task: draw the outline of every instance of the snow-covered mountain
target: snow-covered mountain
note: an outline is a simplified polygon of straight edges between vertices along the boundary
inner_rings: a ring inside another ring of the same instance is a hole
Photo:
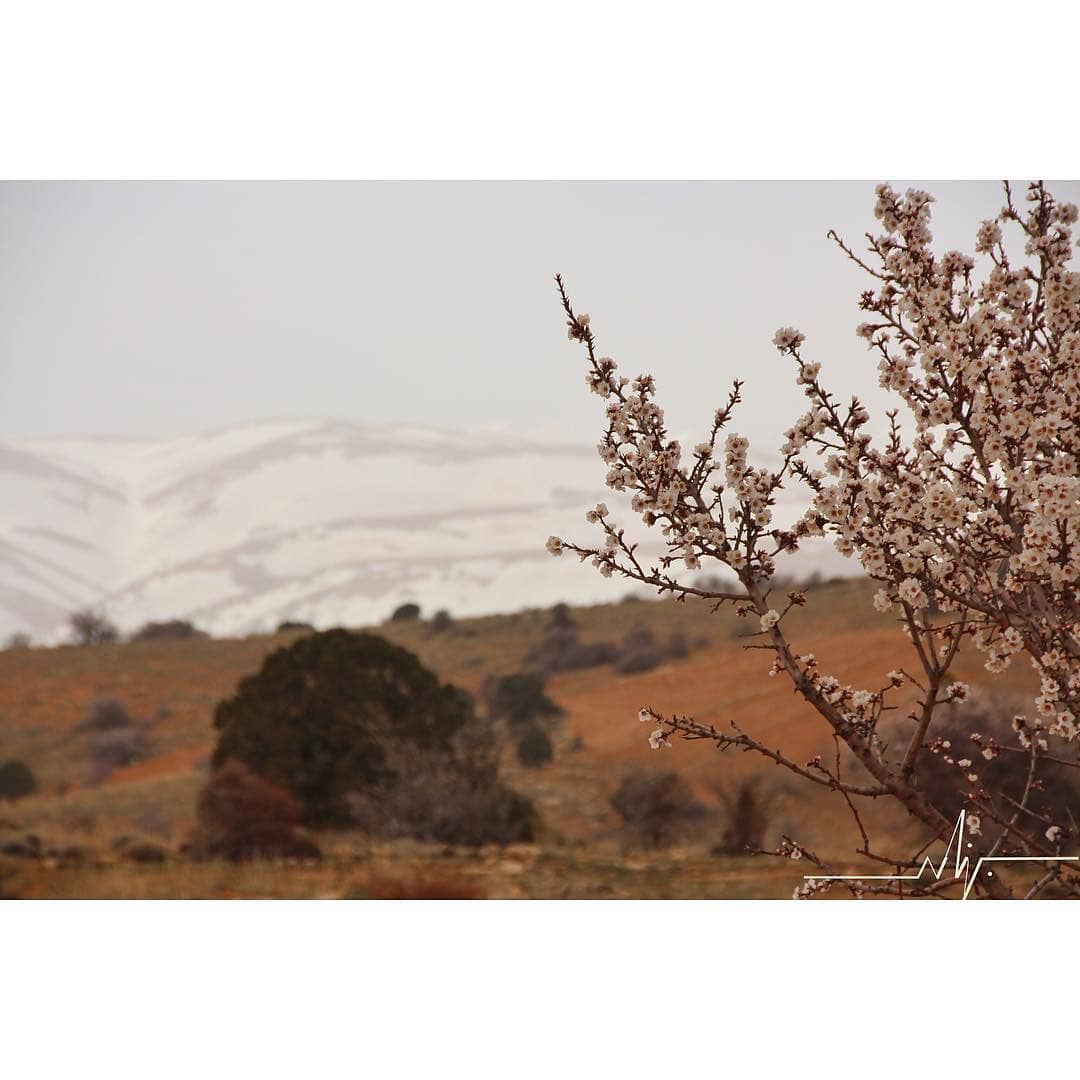
[[[266,631],[288,617],[321,626],[370,624],[385,619],[400,602],[417,601],[427,614],[441,607],[463,616],[570,602],[611,601],[629,591],[629,583],[606,579],[572,559],[552,559],[543,548],[549,534],[590,537],[583,511],[603,499],[615,510],[621,503],[603,484],[603,466],[592,448],[546,444],[512,436],[423,429],[362,427],[340,422],[266,422],[168,442],[93,438],[56,438],[0,442],[0,635],[24,630],[40,642],[62,641],[69,612],[88,605],[103,609],[125,631],[152,619],[185,618],[218,635]],[[800,571],[851,572],[851,566],[828,548],[802,554]]]

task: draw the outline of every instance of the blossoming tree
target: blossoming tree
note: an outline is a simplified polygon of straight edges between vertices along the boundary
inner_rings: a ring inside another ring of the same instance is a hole
[[[985,858],[1021,860],[1003,873],[981,873],[974,886],[982,896],[1039,895],[1049,885],[1080,896],[1080,863],[1059,861],[1077,826],[1064,809],[1035,806],[1045,764],[1076,766],[1080,681],[1080,275],[1068,269],[1077,207],[1057,201],[1042,183],[1031,183],[1019,208],[1007,183],[1003,210],[977,229],[979,261],[953,250],[939,256],[931,249],[931,195],[878,186],[874,213],[880,225],[862,254],[828,234],[873,281],[858,303],[867,318],[857,329],[877,363],[881,385],[900,397],[879,443],[867,432],[870,416],[856,397],[845,403],[825,387],[797,329],[780,329],[773,343],[791,363],[810,407],[786,432],[777,469],[752,467],[747,439],[729,429],[742,394],[737,380],[702,441],[687,452],[668,432],[652,375],[622,378],[613,359],[599,355],[590,318],[574,309],[559,276],[556,280],[571,338],[587,353],[587,384],[605,401],[606,427],[598,447],[611,489],[627,493],[645,526],[660,529],[666,551],[653,566],[642,561],[639,546],[601,504],[585,515],[604,535],[593,547],[551,537],[546,547],[556,556],[570,550],[608,576],[620,575],[677,598],[699,597],[761,620],[755,644],[773,652],[771,674],[785,676],[856,759],[863,774],[857,782],[816,758],[801,764],[733,726],[731,731],[643,707],[655,750],[670,746],[674,734],[761,754],[810,783],[832,790],[847,803],[861,834],[861,854],[912,878],[926,849],[902,855],[875,852],[858,810],[867,799],[894,799],[936,839],[953,839],[956,826],[927,795],[919,777],[929,754],[955,768],[965,801],[963,824]],[[784,617],[807,598],[797,590],[775,599],[776,561],[822,535],[878,584],[873,606],[898,618],[918,660],[866,687],[847,686],[789,641]],[[1039,694],[1005,740],[973,730],[970,750],[934,734],[944,707],[969,693],[949,671],[965,642],[983,652],[988,671],[999,673],[1024,652],[1042,680]],[[1000,755],[1022,755],[1027,775],[1019,798],[986,785],[972,761]],[[958,882],[951,872],[939,878],[844,882],[854,892],[943,893]],[[793,483],[805,486],[809,505],[791,528],[780,528],[772,518],[778,491]],[[785,836],[775,854],[806,858],[822,874],[796,891],[804,897],[833,886],[829,867],[795,840]],[[739,584],[716,589],[688,576],[710,560],[728,567]],[[883,719],[902,696],[915,702],[901,722],[903,739],[882,738]],[[1024,256],[1008,254],[1002,228],[1017,230]]]

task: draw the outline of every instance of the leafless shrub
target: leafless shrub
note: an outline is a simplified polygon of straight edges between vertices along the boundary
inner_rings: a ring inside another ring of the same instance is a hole
[[[628,836],[632,841],[653,848],[668,846],[691,825],[701,822],[708,815],[705,806],[697,799],[689,785],[679,773],[648,770],[636,770],[625,777],[611,798],[611,804],[622,819]]]
[[[103,732],[115,729],[132,727],[135,722],[124,704],[117,697],[107,696],[94,699],[88,705],[85,717],[76,727],[77,731]]]
[[[663,657],[652,632],[648,627],[639,626],[633,628],[625,637],[615,662],[615,670],[621,674],[641,673],[656,668],[662,661]]]
[[[691,647],[684,631],[680,628],[676,628],[670,635],[666,647],[666,655],[668,658],[678,660],[687,658],[690,655]]]
[[[150,723],[145,721],[137,722],[120,700],[114,697],[103,697],[92,700],[88,706],[86,715],[74,729],[78,732],[88,732],[88,781],[93,784],[102,782],[117,768],[129,765],[146,759],[150,752]]]
[[[936,807],[953,820],[964,807],[978,818],[979,790],[994,798],[1000,814],[1012,813],[1016,805],[1024,804],[1026,821],[1044,831],[1055,822],[1064,822],[1075,832],[1080,831],[1080,770],[1052,761],[1034,762],[1038,767],[1033,771],[1032,754],[1012,749],[1017,735],[1012,721],[1023,714],[1024,702],[973,691],[965,701],[950,703],[941,709],[918,780],[919,787]]]
[[[473,846],[531,841],[534,834],[538,817],[530,801],[506,785],[499,775],[497,742],[491,720],[473,716],[455,738],[452,754],[433,753],[418,744],[399,742],[387,747],[390,766],[385,780],[352,793],[347,800],[355,822],[374,835],[409,837],[424,841]]]
[[[112,643],[119,640],[119,631],[103,614],[90,609],[84,609],[73,613],[69,618],[69,624],[75,644],[85,646]]]
[[[545,675],[563,671],[576,670],[603,665],[614,661],[618,655],[618,649],[610,642],[582,642],[575,627],[559,625],[551,628],[546,632],[541,642],[528,653],[523,662],[523,669]]]
[[[149,756],[150,742],[146,728],[142,725],[128,728],[120,728],[94,733],[90,738],[88,759],[91,784],[101,782],[116,769],[143,761]]]
[[[723,805],[726,821],[722,839],[713,848],[714,854],[742,854],[763,849],[777,793],[776,789],[765,783],[761,777],[752,775],[726,786],[718,785],[715,789]]]

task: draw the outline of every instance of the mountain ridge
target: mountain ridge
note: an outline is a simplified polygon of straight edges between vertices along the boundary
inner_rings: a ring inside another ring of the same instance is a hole
[[[583,513],[605,499],[628,526],[634,520],[623,499],[606,489],[596,450],[506,433],[323,421],[278,420],[245,424],[200,435],[158,440],[100,436],[0,440],[0,633],[27,632],[39,643],[62,642],[69,612],[87,606],[102,609],[126,632],[154,619],[187,618],[215,635],[233,636],[269,630],[286,618],[322,625],[378,623],[406,600],[467,616],[554,604],[610,601],[632,589],[543,551],[549,534],[590,537]],[[800,572],[851,573],[850,565],[826,547],[799,556]],[[643,550],[649,558],[660,550],[657,539],[642,529]]]

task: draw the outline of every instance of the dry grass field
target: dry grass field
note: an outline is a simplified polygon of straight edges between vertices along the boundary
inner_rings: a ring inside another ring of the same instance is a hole
[[[840,797],[801,788],[768,763],[746,754],[721,754],[706,743],[677,741],[672,749],[652,752],[635,714],[642,705],[686,713],[720,726],[732,722],[799,761],[833,749],[820,721],[782,679],[768,679],[769,653],[747,648],[734,611],[712,613],[706,604],[630,601],[572,611],[584,640],[619,640],[634,627],[648,625],[661,641],[678,628],[693,646],[689,655],[640,674],[619,675],[608,665],[554,675],[546,692],[566,710],[551,765],[525,770],[506,752],[509,782],[535,800],[543,821],[537,843],[479,850],[375,841],[356,831],[319,836],[326,857],[313,864],[195,862],[178,852],[193,824],[196,795],[206,778],[214,707],[273,650],[295,639],[295,633],[226,640],[185,640],[0,652],[0,760],[24,760],[39,779],[38,793],[0,806],[0,844],[32,833],[52,855],[38,858],[0,856],[0,894],[28,898],[416,897],[503,898],[616,897],[789,898],[804,865],[762,856],[709,854],[725,825],[721,792],[754,772],[771,795],[770,843],[783,831],[855,872],[867,867],[854,853],[859,838]],[[853,581],[820,586],[786,624],[799,651],[815,651],[823,668],[859,685],[878,686],[883,672],[911,662],[910,646],[893,623],[873,611],[866,583]],[[476,692],[487,675],[513,673],[549,623],[549,611],[463,620],[438,635],[424,622],[385,624],[376,631],[417,653],[441,677]],[[661,852],[630,848],[608,799],[629,768],[675,768],[685,776],[702,802],[714,810],[687,841]],[[92,698],[119,697],[134,716],[150,723],[151,757],[92,785],[87,774],[87,736],[75,730]],[[888,838],[914,840],[913,828],[886,807],[874,807],[868,819]],[[163,863],[130,862],[124,837],[143,837],[168,850]],[[958,664],[958,675],[975,684],[991,685],[976,656]],[[1029,674],[1018,664],[1015,673],[992,684],[999,694],[1025,689]]]

